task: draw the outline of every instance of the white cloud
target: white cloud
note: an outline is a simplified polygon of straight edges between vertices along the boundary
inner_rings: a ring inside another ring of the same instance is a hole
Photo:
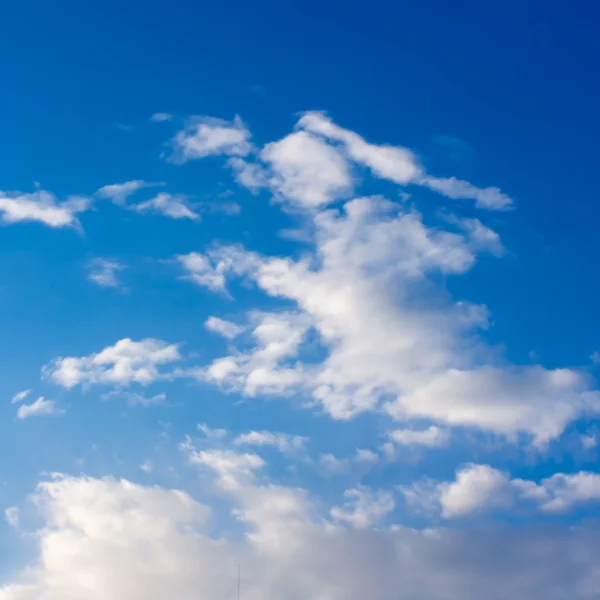
[[[128,198],[139,190],[152,187],[163,186],[165,183],[154,183],[141,180],[133,180],[125,182],[107,185],[102,187],[95,192],[95,196],[104,199],[109,199],[119,206],[125,206]]]
[[[509,196],[504,193],[497,187],[479,188],[468,182],[453,177],[445,178],[441,178],[430,176],[425,176],[417,182],[451,199],[472,199],[476,201],[476,207],[484,209],[495,210],[504,210],[512,207],[513,201]]]
[[[600,475],[595,473],[581,471],[571,474],[557,473],[548,478],[542,480],[540,484],[529,481],[518,479],[513,480],[512,485],[522,492],[523,497],[539,502],[541,510],[550,513],[555,513],[567,511],[577,504],[592,501],[600,501]]]
[[[255,194],[262,188],[268,187],[269,183],[269,178],[268,173],[259,163],[250,163],[238,157],[234,157],[228,160],[227,164],[233,171],[236,182],[240,185],[248,189]]]
[[[167,193],[161,193],[151,199],[132,206],[134,210],[141,213],[152,212],[158,213],[173,219],[187,219],[195,221],[200,221],[200,215],[193,211],[189,206],[186,197],[182,195],[175,195]]]
[[[343,495],[350,500],[341,507],[335,507],[331,509],[330,514],[334,520],[348,523],[353,527],[359,529],[367,528],[372,526],[381,520],[395,508],[395,502],[392,494],[387,491],[379,491],[375,492],[365,487],[347,490]]]
[[[498,509],[508,510],[519,503],[532,504],[541,511],[549,513],[565,512],[580,503],[596,501],[600,501],[600,474],[583,471],[571,474],[557,473],[538,482],[518,478],[510,479],[507,474],[488,465],[476,464],[468,464],[457,471],[455,481],[437,483],[428,479],[400,488],[409,506],[429,512],[433,512],[435,505],[439,505],[442,516],[446,518],[464,517],[483,510]]]
[[[204,117],[193,118],[189,119],[184,130],[178,131],[171,143],[174,152],[169,158],[172,162],[181,163],[210,156],[224,155],[235,156],[244,156],[250,153],[252,146],[250,142],[251,134],[238,116],[233,121]]]
[[[591,354],[590,359],[593,365],[599,365],[600,363],[600,352],[596,351],[595,351]]]
[[[291,134],[279,141],[267,144],[263,149],[260,156],[270,166],[272,173],[269,183],[272,190],[283,198],[309,208],[331,203],[333,200],[351,195],[353,186],[353,181],[349,166],[338,150],[302,130]]]
[[[202,432],[207,438],[212,439],[220,439],[224,438],[227,434],[227,430],[222,428],[212,428],[205,424],[198,424],[197,426],[198,430]]]
[[[98,257],[89,261],[88,266],[88,279],[93,282],[102,287],[109,287],[116,288],[121,285],[117,275],[118,272],[123,270],[127,267],[121,263],[114,260]]]
[[[355,458],[356,462],[361,463],[369,464],[373,464],[379,461],[379,455],[371,450],[365,449],[358,449]]]
[[[17,414],[17,418],[22,420],[30,417],[56,415],[64,414],[65,410],[57,408],[55,400],[46,400],[42,395],[34,402],[30,404],[22,404],[18,409]]]
[[[13,507],[9,507],[4,510],[4,514],[6,522],[13,528],[19,528],[20,520],[20,509],[14,505]]]
[[[443,446],[447,444],[449,440],[449,435],[447,431],[443,430],[436,426],[431,426],[425,430],[399,429],[389,432],[389,438],[398,445],[405,446],[414,446],[437,447]]]
[[[10,192],[0,191],[0,213],[3,223],[12,224],[22,222],[39,222],[52,228],[71,227],[78,228],[80,225],[76,215],[88,209],[91,203],[87,198],[79,197],[71,197],[65,201],[59,203],[54,195],[47,191],[39,189],[32,193]]]
[[[348,459],[342,458],[341,459],[330,453],[320,454],[318,462],[319,466],[326,474],[337,475],[341,475],[348,472],[350,465]]]
[[[159,113],[161,112],[153,114],[150,118],[150,120],[154,122],[165,122],[172,121],[173,118],[171,114],[167,113]]]
[[[232,390],[238,390],[249,396],[254,396],[258,393],[276,395],[285,394],[287,389],[293,388],[303,383],[304,375],[302,368],[289,360],[295,357],[308,329],[308,322],[301,316],[284,313],[274,314],[254,314],[254,320],[258,322],[251,332],[257,345],[250,353],[237,355],[213,361],[207,368],[197,370],[196,375],[199,379],[220,384]]]
[[[32,390],[31,389],[27,389],[15,394],[11,400],[11,404],[14,404],[19,403],[23,401],[28,397]]]
[[[446,484],[440,484],[439,488],[440,494],[440,501],[443,516],[449,518],[463,516],[473,512],[485,506],[505,502],[502,492],[508,484],[508,479],[505,474],[487,465],[480,465],[470,464],[457,472],[456,482]]]
[[[133,382],[145,385],[152,383],[164,376],[158,370],[159,366],[179,361],[181,358],[177,344],[169,344],[163,341],[149,338],[138,341],[134,341],[129,338],[125,338],[118,341],[115,345],[106,347],[101,352],[81,357],[65,357],[57,358],[43,369],[43,374],[59,385],[68,389],[80,384],[104,384],[122,386],[126,386]]]
[[[33,501],[44,521],[35,538],[40,552],[27,569],[4,577],[0,600],[106,600],[163,600],[166,596],[184,600],[235,597],[237,563],[242,565],[242,595],[248,600],[285,597],[291,600],[325,597],[335,600],[385,600],[393,589],[396,596],[419,600],[442,598],[446,600],[561,598],[584,600],[599,595],[600,585],[596,573],[600,556],[597,525],[532,529],[496,528],[485,530],[428,529],[420,531],[400,526],[380,530],[328,528],[311,516],[311,505],[298,489],[251,485],[231,491],[236,507],[235,515],[248,533],[240,542],[211,536],[210,510],[183,492],[110,479],[62,477],[40,485]]]
[[[210,331],[218,334],[230,340],[235,338],[245,331],[246,328],[237,324],[211,315],[205,322],[205,327]]]
[[[250,431],[236,437],[233,443],[236,445],[271,446],[275,446],[280,451],[284,453],[297,451],[303,448],[309,438],[303,436],[286,434],[287,433],[264,431]]]
[[[455,177],[441,178],[426,174],[414,155],[409,149],[395,146],[370,144],[357,134],[333,123],[323,112],[308,112],[298,121],[298,127],[322,136],[330,140],[343,144],[350,158],[358,163],[369,167],[376,176],[390,180],[401,185],[412,184],[421,185],[452,199],[474,199],[477,207],[492,210],[503,210],[511,207],[514,201],[497,187],[479,188],[468,182],[456,179]]]
[[[188,255],[200,264],[188,264],[188,274],[199,284],[223,290],[229,275],[248,277],[270,296],[295,303],[292,310],[259,317],[276,323],[282,339],[274,348],[285,348],[285,352],[277,357],[258,334],[256,348],[219,359],[200,372],[203,378],[250,395],[258,393],[310,393],[334,418],[350,418],[359,413],[380,408],[383,398],[393,398],[384,408],[399,421],[428,420],[437,425],[483,428],[510,436],[520,433],[530,434],[539,445],[558,436],[575,417],[600,410],[600,398],[584,375],[569,369],[548,370],[539,365],[520,367],[507,365],[497,349],[488,346],[477,331],[487,327],[489,319],[487,308],[449,300],[446,291],[436,286],[440,274],[462,274],[474,266],[479,252],[499,253],[499,239],[478,221],[458,222],[460,233],[427,226],[419,214],[378,198],[360,198],[345,204],[343,211],[327,210],[315,215],[315,252],[298,259],[261,257],[238,247],[216,247],[204,255]],[[320,363],[305,363],[300,358],[308,330],[315,331],[328,356]]]
[[[366,165],[378,176],[395,182],[399,184],[406,184],[415,180],[421,174],[421,168],[416,158],[412,152],[405,148],[386,145],[376,145],[368,143],[359,135],[336,125],[322,113],[316,112],[308,112],[299,121],[297,126],[314,133],[344,144],[349,155],[354,161]]]

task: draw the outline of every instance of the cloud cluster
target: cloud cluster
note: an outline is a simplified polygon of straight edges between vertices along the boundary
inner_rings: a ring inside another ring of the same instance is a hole
[[[64,388],[70,389],[78,385],[93,385],[100,384],[120,386],[127,386],[133,383],[147,385],[161,378],[159,366],[178,362],[181,358],[177,344],[169,344],[163,341],[149,338],[138,341],[125,338],[97,353],[81,357],[59,357],[43,369],[43,375]]]
[[[337,512],[339,525],[323,522],[302,490],[256,483],[247,464],[233,464],[229,457],[213,456],[202,465],[215,473],[235,506],[234,516],[246,534],[241,538],[212,537],[211,510],[184,492],[156,487],[146,487],[123,480],[63,477],[42,483],[32,499],[44,521],[37,533],[39,555],[30,566],[0,588],[0,600],[160,600],[173,596],[180,600],[225,599],[235,596],[238,562],[241,566],[242,597],[252,600],[267,598],[349,600],[384,600],[393,595],[412,600],[474,600],[484,597],[494,600],[539,598],[581,600],[595,598],[600,592],[596,566],[600,558],[597,527],[524,529],[496,528],[488,531],[445,529],[416,530],[400,526],[375,530],[360,527],[390,508],[390,499],[364,490],[355,490],[348,494],[349,505]],[[224,474],[236,478],[242,484],[230,487]]]
[[[579,504],[587,502],[600,501],[600,475],[583,471],[569,474],[557,473],[538,482],[516,478],[512,479],[504,472],[484,464],[467,464],[457,471],[455,481],[437,483],[430,481],[416,482],[400,489],[411,508],[435,510],[439,508],[442,516],[446,518],[464,517],[481,511],[494,509],[509,510],[518,504],[525,507],[530,505],[546,513],[558,513],[567,511]]]

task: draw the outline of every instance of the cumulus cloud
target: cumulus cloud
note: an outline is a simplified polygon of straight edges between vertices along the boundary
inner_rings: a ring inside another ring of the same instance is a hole
[[[420,213],[376,197],[349,200],[340,210],[322,210],[314,215],[314,245],[311,253],[297,259],[263,256],[235,247],[214,247],[206,253],[179,257],[192,281],[215,290],[226,290],[227,277],[240,276],[253,282],[268,295],[293,305],[284,312],[253,314],[255,347],[216,360],[198,373],[199,377],[252,396],[258,393],[309,395],[336,419],[348,419],[362,412],[382,408],[398,421],[430,421],[434,426],[470,427],[494,431],[514,439],[517,434],[531,435],[539,446],[559,436],[568,424],[583,415],[600,411],[600,396],[587,376],[573,369],[547,369],[539,365],[508,365],[497,348],[489,347],[481,334],[489,325],[488,308],[450,299],[439,278],[463,274],[473,268],[480,253],[501,254],[502,247],[497,234],[477,220],[445,219],[446,226],[426,224]],[[315,334],[326,351],[325,359],[318,363],[302,360],[304,347]],[[265,332],[279,332],[272,344]]]
[[[125,269],[125,265],[117,261],[100,257],[96,257],[88,262],[88,274],[87,278],[91,281],[102,287],[118,288],[121,284],[117,276],[117,273]]]
[[[566,512],[578,504],[587,502],[600,501],[600,474],[583,471],[569,474],[557,473],[538,482],[519,478],[511,479],[507,473],[483,464],[467,464],[458,470],[454,481],[437,483],[430,480],[418,481],[400,489],[411,508],[422,508],[431,513],[437,504],[444,518],[464,517],[485,510],[499,509],[508,510],[519,504],[525,508],[529,505],[537,510],[548,513]]]
[[[247,534],[239,541],[213,535],[212,511],[183,491],[142,486],[125,480],[59,477],[40,485],[33,499],[44,521],[37,533],[38,555],[24,571],[4,577],[0,600],[68,600],[85,597],[90,600],[161,600],[167,596],[185,600],[235,597],[237,563],[242,564],[242,594],[249,600],[284,597],[293,600],[326,596],[335,600],[385,600],[392,588],[397,596],[418,600],[442,597],[446,600],[558,598],[581,600],[596,597],[600,592],[596,569],[600,556],[597,527],[593,524],[585,527],[495,528],[486,531],[447,529],[414,530],[400,525],[374,530],[361,524],[385,514],[391,500],[363,491],[348,495],[349,506],[343,509],[339,527],[323,524],[303,491],[253,482],[227,489],[235,508],[233,514]],[[365,519],[356,517],[358,509],[364,511]]]
[[[64,410],[58,408],[55,401],[51,400],[47,400],[42,396],[37,399],[37,400],[30,404],[21,404],[18,409],[17,414],[17,418],[21,420],[32,417],[39,416],[59,415],[64,414]]]
[[[261,157],[270,167],[272,174],[268,185],[281,197],[307,207],[316,207],[330,203],[337,198],[346,197],[352,193],[353,181],[349,166],[338,150],[302,130],[291,134],[279,141],[266,144],[261,153]],[[238,171],[238,181],[240,176]]]
[[[17,506],[13,506],[5,509],[4,514],[6,522],[13,528],[18,528],[20,523],[20,510]]]
[[[118,341],[115,345],[106,347],[100,352],[81,357],[65,357],[57,358],[43,369],[43,374],[55,383],[69,389],[81,384],[88,385],[100,384],[122,386],[127,386],[134,382],[145,386],[165,376],[159,371],[158,366],[174,363],[182,359],[177,345],[150,338],[134,341],[128,337]]]
[[[185,129],[179,131],[171,141],[172,153],[169,158],[170,162],[181,163],[210,156],[224,155],[233,156],[246,156],[253,149],[250,142],[251,134],[239,117],[236,116],[233,121],[206,117],[195,117],[188,120]]]
[[[0,191],[0,217],[5,224],[13,224],[23,222],[39,222],[47,226],[54,228],[70,227],[79,228],[80,224],[76,215],[87,210],[92,203],[86,198],[73,196],[62,202],[58,202],[57,198],[52,193],[39,189],[32,193],[10,192]]]

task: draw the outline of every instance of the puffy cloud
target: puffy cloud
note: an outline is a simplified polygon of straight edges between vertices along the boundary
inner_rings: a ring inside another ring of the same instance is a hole
[[[44,416],[64,414],[65,410],[57,408],[55,400],[46,400],[42,395],[34,402],[30,404],[21,404],[18,409],[17,414],[17,418],[21,420],[31,417],[38,416]]]
[[[212,439],[221,439],[225,437],[228,433],[226,429],[220,428],[212,428],[205,424],[198,424],[197,426],[198,430],[202,432],[207,438]]]
[[[11,224],[22,222],[39,222],[53,228],[71,227],[78,228],[80,225],[76,215],[87,210],[91,204],[88,198],[80,197],[71,197],[62,202],[58,202],[57,197],[47,191],[39,189],[32,193],[10,192],[0,191],[0,214],[4,223]]]
[[[227,164],[233,171],[236,182],[256,194],[261,188],[268,187],[269,183],[269,176],[264,167],[257,163],[251,163],[238,157],[234,157],[228,160]]]
[[[218,334],[230,340],[235,338],[245,331],[245,327],[236,324],[236,323],[212,316],[205,321],[205,327],[210,331]]]
[[[571,474],[557,473],[548,478],[542,480],[539,484],[521,479],[516,479],[512,481],[513,486],[520,490],[524,498],[530,499],[539,502],[541,510],[551,513],[563,512],[582,502],[593,501],[600,501],[600,475],[595,473],[581,471],[581,472]]]
[[[439,489],[443,517],[456,517],[468,514],[484,506],[504,501],[501,491],[508,485],[508,477],[501,472],[487,465],[476,465],[472,464],[466,466],[457,473],[456,481],[448,484],[440,484]]]
[[[132,180],[126,182],[107,185],[102,187],[96,191],[95,195],[99,198],[112,200],[116,204],[120,206],[125,206],[127,199],[141,189],[160,186],[164,186],[164,183],[154,183],[141,180]]]
[[[557,473],[538,482],[518,478],[512,479],[505,473],[488,465],[476,464],[467,464],[457,471],[455,481],[437,483],[427,479],[400,488],[409,506],[414,509],[423,509],[427,512],[435,512],[437,506],[445,518],[465,517],[481,510],[502,509],[507,510],[520,503],[525,507],[529,504],[543,512],[550,513],[565,512],[580,503],[600,501],[600,474],[583,471],[571,474]]]
[[[100,352],[81,357],[65,357],[57,358],[43,369],[43,374],[57,384],[68,389],[80,384],[87,384],[91,385],[100,384],[127,386],[133,382],[146,385],[164,377],[158,370],[159,366],[179,361],[181,358],[177,344],[169,344],[160,340],[149,338],[138,341],[134,341],[129,338],[125,338],[118,341],[115,345],[106,347]]]
[[[132,208],[136,211],[142,213],[152,212],[161,214],[172,219],[187,219],[195,221],[200,221],[200,215],[193,211],[189,206],[186,197],[182,195],[175,195],[167,193],[161,193],[151,199],[137,204]]]
[[[264,431],[250,431],[236,437],[233,442],[235,445],[268,446],[273,446],[283,453],[297,451],[303,448],[309,438],[303,436],[286,434],[287,433]]]
[[[384,600],[391,593],[412,600],[439,598],[447,600],[474,600],[483,597],[493,600],[542,598],[584,600],[598,596],[600,589],[596,566],[600,560],[597,525],[591,524],[585,527],[493,528],[487,531],[447,529],[414,530],[401,526],[376,530],[326,526],[312,515],[310,503],[301,490],[251,484],[230,491],[236,507],[234,515],[248,533],[242,541],[211,537],[210,510],[184,492],[107,479],[63,477],[41,484],[33,500],[45,522],[37,533],[39,555],[29,568],[4,579],[0,600],[142,600],[224,598],[235,596],[237,563],[242,565],[242,595],[249,600],[284,597],[293,600],[322,597],[334,600]]]
[[[389,432],[389,438],[398,445],[405,446],[413,446],[436,447],[443,446],[447,444],[449,440],[449,435],[447,431],[443,430],[436,426],[431,426],[423,430],[403,429],[399,429]]]
[[[93,282],[102,287],[109,287],[116,288],[120,286],[120,282],[117,276],[117,273],[125,269],[125,265],[117,261],[99,257],[89,260],[88,267],[88,279]]]
[[[270,167],[273,174],[268,184],[276,193],[285,199],[306,207],[316,207],[330,203],[336,199],[349,196],[352,192],[353,182],[349,166],[338,150],[304,131],[300,131],[291,134],[279,141],[266,144],[261,153],[261,157]],[[240,176],[238,170],[238,181]]]
[[[331,415],[339,420],[382,407],[398,421],[427,420],[438,426],[471,427],[497,432],[513,438],[520,433],[531,435],[539,445],[559,436],[568,423],[585,414],[600,411],[600,394],[592,388],[594,382],[573,369],[546,369],[539,365],[515,366],[505,363],[499,349],[490,347],[479,332],[489,326],[487,308],[449,299],[446,290],[438,284],[440,276],[460,275],[473,267],[480,252],[499,254],[502,247],[496,234],[476,220],[450,220],[446,228],[427,226],[420,214],[379,198],[359,198],[346,203],[342,210],[325,210],[314,215],[314,251],[298,259],[260,256],[237,247],[212,248],[206,255],[188,255],[200,264],[187,266],[190,278],[215,289],[225,289],[227,276],[238,275],[250,279],[268,295],[294,304],[289,310],[259,317],[277,324],[283,341],[271,347],[256,328],[256,347],[215,361],[199,374],[205,379],[251,395],[292,393],[310,395]],[[327,354],[320,363],[301,360],[305,345],[315,333]],[[274,355],[273,348],[286,349],[281,355]]]
[[[334,520],[349,523],[352,527],[360,529],[370,527],[380,521],[395,508],[395,502],[392,494],[387,491],[379,491],[375,492],[365,487],[360,487],[362,488],[346,490],[344,496],[350,500],[341,507],[335,507],[331,509],[330,514]]]
[[[251,134],[239,117],[236,116],[233,121],[229,121],[207,117],[197,117],[189,119],[184,130],[178,131],[171,143],[173,152],[169,160],[176,163],[184,163],[191,160],[203,158],[209,156],[225,155],[234,156],[244,156],[250,153],[252,146],[250,142]]]

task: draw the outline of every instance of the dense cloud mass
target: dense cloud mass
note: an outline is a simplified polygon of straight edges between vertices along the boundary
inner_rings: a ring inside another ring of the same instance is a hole
[[[314,518],[306,498],[293,489],[244,484],[244,490],[233,490],[238,518],[247,533],[215,538],[210,533],[211,509],[181,492],[108,479],[61,478],[42,484],[34,497],[36,507],[45,518],[44,528],[39,530],[39,559],[16,580],[0,590],[0,600],[103,600],[226,599],[235,595],[237,564],[241,565],[242,596],[251,600],[263,599],[384,600],[403,598],[410,600],[476,600],[483,597],[493,600],[542,598],[549,600],[592,599],[600,593],[598,530],[596,525],[568,528],[548,526],[518,529],[499,526],[487,531],[444,529],[413,530],[400,526],[372,530],[345,528]]]

